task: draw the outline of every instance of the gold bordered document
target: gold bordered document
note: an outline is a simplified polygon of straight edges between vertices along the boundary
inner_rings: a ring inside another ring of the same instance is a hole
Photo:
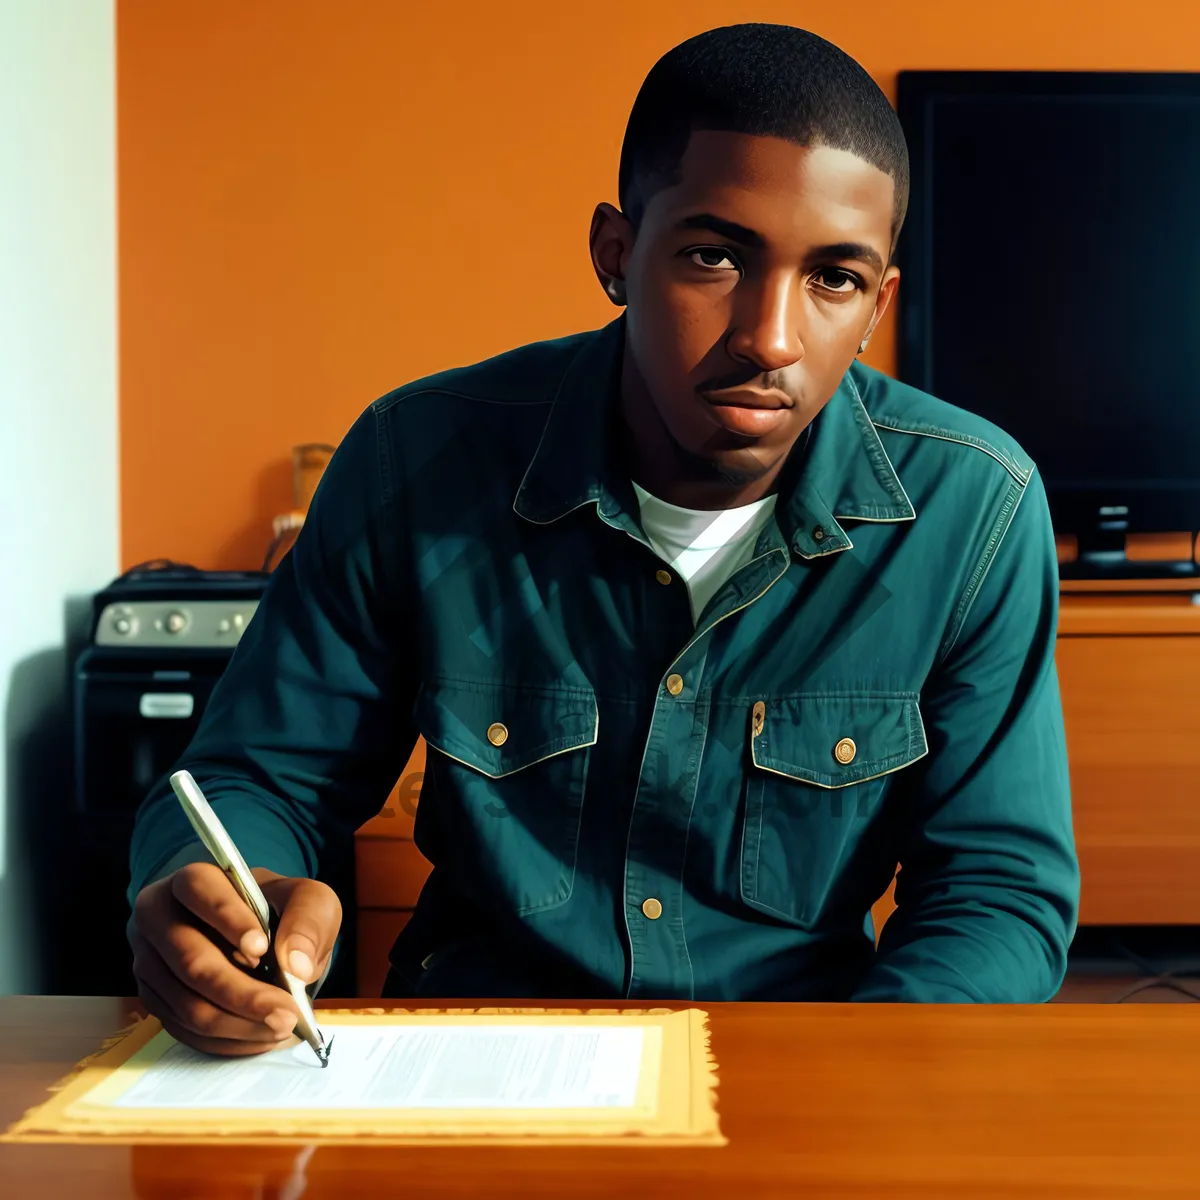
[[[358,1144],[599,1144],[724,1145],[716,1110],[717,1066],[710,1051],[706,1012],[700,1010],[479,1009],[321,1010],[320,1023],[332,1045],[329,1067],[322,1069],[304,1043],[293,1042],[252,1058],[225,1059],[202,1055],[173,1040],[154,1019],[141,1021],[58,1084],[51,1097],[27,1113],[0,1140],[91,1142],[332,1142]]]

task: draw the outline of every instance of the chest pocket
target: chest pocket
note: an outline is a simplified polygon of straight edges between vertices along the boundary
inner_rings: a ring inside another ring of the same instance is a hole
[[[429,792],[450,845],[446,871],[468,894],[486,903],[502,902],[521,915],[555,907],[570,899],[573,888],[590,749],[598,739],[598,711],[593,691],[567,686],[519,687],[487,681],[439,679],[421,688],[415,708],[416,725],[429,746],[422,803]]]
[[[870,821],[879,808],[891,775],[927,755],[928,747],[916,693],[795,696],[758,702],[749,713],[746,791],[740,862],[742,899],[747,905],[806,927],[815,926],[830,909],[838,885],[852,884],[853,861]]]

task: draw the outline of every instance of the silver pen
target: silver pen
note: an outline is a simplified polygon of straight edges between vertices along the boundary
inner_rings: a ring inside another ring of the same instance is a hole
[[[318,1025],[304,982],[283,968],[275,954],[272,912],[260,887],[240,853],[191,774],[185,769],[170,775],[170,783],[191,825],[220,868],[224,871],[239,894],[257,918],[268,941],[268,949],[254,973],[257,977],[277,983],[290,993],[300,1012],[295,1031],[314,1051],[323,1068],[328,1065],[332,1037],[327,1044]]]

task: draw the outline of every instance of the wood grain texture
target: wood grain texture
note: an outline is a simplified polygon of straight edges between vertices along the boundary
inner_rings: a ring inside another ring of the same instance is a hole
[[[1132,608],[1124,614],[1096,612],[1097,635],[1107,626],[1123,631],[1120,636],[1068,636],[1059,638],[1057,653],[1073,793],[1074,824],[1082,878],[1081,924],[1171,924],[1200,922],[1200,742],[1197,696],[1200,678],[1200,622],[1159,608]],[[1135,628],[1155,630],[1156,637],[1124,633]],[[1187,626],[1189,634],[1167,632]]]
[[[389,954],[397,936],[411,917],[411,910],[371,909],[359,909],[357,923],[357,983],[359,995],[365,997],[379,997],[389,968]]]
[[[1093,638],[1156,637],[1169,635],[1200,638],[1200,605],[1193,604],[1189,596],[1138,596],[1116,597],[1094,595],[1064,598],[1060,610],[1058,633],[1060,652],[1063,638],[1089,637]],[[1098,672],[1102,677],[1105,647],[1099,646],[1088,652],[1095,656]]]
[[[173,1145],[161,1147],[0,1145],[0,1174],[7,1196],[139,1197],[144,1200],[378,1196],[673,1197],[829,1196],[910,1200],[1076,1197],[1092,1200],[1139,1195],[1200,1195],[1200,1152],[1194,1134],[1195,1063],[1200,1060],[1200,1025],[1187,1005],[986,1006],[706,1004],[720,1076],[718,1110],[729,1145],[720,1149],[580,1148],[371,1148]],[[80,1000],[0,998],[0,1040],[10,1069],[0,1072],[0,1126],[43,1097],[44,1089],[117,1025],[122,1005],[110,999]],[[345,999],[325,1003],[342,1008],[359,1002]]]

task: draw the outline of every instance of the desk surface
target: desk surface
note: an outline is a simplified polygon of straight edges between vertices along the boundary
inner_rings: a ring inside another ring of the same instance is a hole
[[[707,1008],[720,1076],[718,1101],[725,1148],[354,1148],[0,1145],[0,1176],[5,1197],[87,1196],[90,1200],[202,1197],[288,1200],[379,1195],[475,1197],[481,1195],[635,1197],[821,1196],[967,1198],[1200,1194],[1200,1153],[1195,1104],[1200,1085],[1200,1015],[1189,1005],[966,1006],[714,1004]],[[134,1005],[114,998],[0,997],[0,1130],[45,1095],[43,1090],[126,1021]],[[332,1006],[379,1005],[373,1001],[328,1001]]]

